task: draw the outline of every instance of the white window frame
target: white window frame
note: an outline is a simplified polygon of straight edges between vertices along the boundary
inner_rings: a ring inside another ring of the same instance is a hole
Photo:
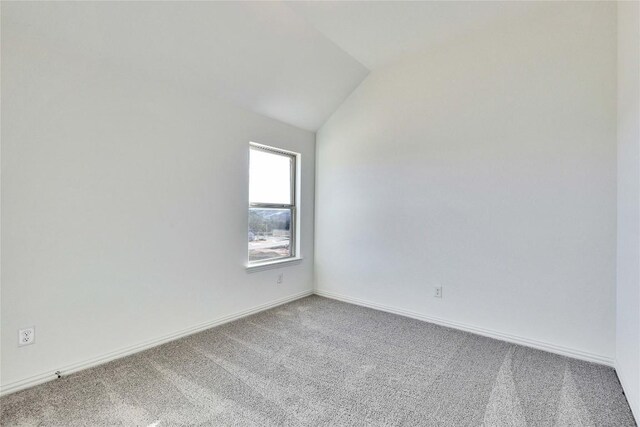
[[[247,262],[246,266],[247,270],[259,270],[271,267],[276,267],[282,264],[300,261],[302,258],[299,252],[299,211],[300,165],[301,155],[298,153],[274,147],[253,142],[249,143],[249,155],[251,149],[259,150],[265,152],[289,157],[291,160],[291,170],[290,179],[291,189],[290,204],[264,203],[253,203],[249,202],[247,212],[247,230],[249,221],[248,215],[251,208],[282,209],[289,209],[291,212],[290,256],[268,260],[252,261],[249,260],[249,247],[247,243]]]

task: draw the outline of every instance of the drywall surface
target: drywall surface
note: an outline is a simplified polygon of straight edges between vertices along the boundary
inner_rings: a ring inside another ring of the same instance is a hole
[[[618,197],[617,298],[616,353],[616,368],[628,400],[637,419],[640,420],[640,110],[639,106],[640,92],[640,12],[639,2],[618,2]]]
[[[307,23],[281,1],[179,1],[33,2],[2,1],[3,25],[18,25],[27,35],[46,38],[54,50],[72,50],[77,54],[126,67],[128,72],[150,78],[179,81],[182,86],[212,96],[218,96],[234,104],[266,116],[303,128],[315,131],[369,72],[366,68]]]
[[[572,349],[596,360],[613,362],[615,347],[616,210],[616,4],[572,2],[486,30],[372,72],[320,130],[317,137],[316,216],[316,286],[317,290],[503,334]],[[443,285],[443,298],[434,298],[434,286]]]
[[[88,360],[299,293],[312,290],[315,135],[190,91],[173,81],[135,79],[127,70],[111,68],[107,62],[91,61],[49,47],[10,26],[2,26],[2,351],[1,380],[4,388],[36,376]],[[301,246],[302,262],[277,269],[249,273],[244,269],[247,258],[248,157],[250,140],[302,153]],[[35,325],[35,345],[17,347],[17,329]],[[277,274],[283,272],[284,283],[276,285]]]

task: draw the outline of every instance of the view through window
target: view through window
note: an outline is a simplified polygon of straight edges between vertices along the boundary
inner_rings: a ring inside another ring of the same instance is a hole
[[[287,258],[295,256],[295,218],[296,202],[295,198],[296,166],[296,155],[275,149],[251,144],[250,149],[249,225],[248,236],[248,243],[249,263],[256,263]]]

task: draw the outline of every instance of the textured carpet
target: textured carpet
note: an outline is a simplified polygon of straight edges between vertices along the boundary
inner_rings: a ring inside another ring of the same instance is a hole
[[[119,360],[1,398],[1,425],[172,426],[176,425],[251,426],[342,426],[346,425],[389,426],[631,426],[635,424],[613,369],[332,300],[313,296]]]

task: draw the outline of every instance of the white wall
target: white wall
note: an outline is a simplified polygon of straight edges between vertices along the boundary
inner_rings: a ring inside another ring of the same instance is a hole
[[[25,379],[62,368],[260,305],[312,289],[314,170],[315,135],[181,88],[176,82],[136,79],[128,70],[113,69],[105,62],[91,63],[43,45],[8,28],[3,28],[2,53],[2,355],[2,387],[14,386]],[[302,262],[275,270],[247,273],[244,266],[247,252],[248,152],[250,140],[302,153]],[[17,329],[36,326],[36,344],[17,348]],[[277,273],[284,272],[284,284],[276,285]]]
[[[372,72],[321,129],[317,137],[316,216],[316,286],[318,291],[355,299],[566,348],[585,357],[612,363],[615,349],[616,206],[616,3],[559,3],[552,13],[529,16],[477,33]],[[435,284],[444,285],[444,299],[432,297]]]
[[[640,12],[639,2],[618,2],[618,220],[618,235],[617,258],[618,262],[617,303],[616,368],[628,400],[637,419],[640,420],[640,180],[640,110],[639,106],[640,88]]]

